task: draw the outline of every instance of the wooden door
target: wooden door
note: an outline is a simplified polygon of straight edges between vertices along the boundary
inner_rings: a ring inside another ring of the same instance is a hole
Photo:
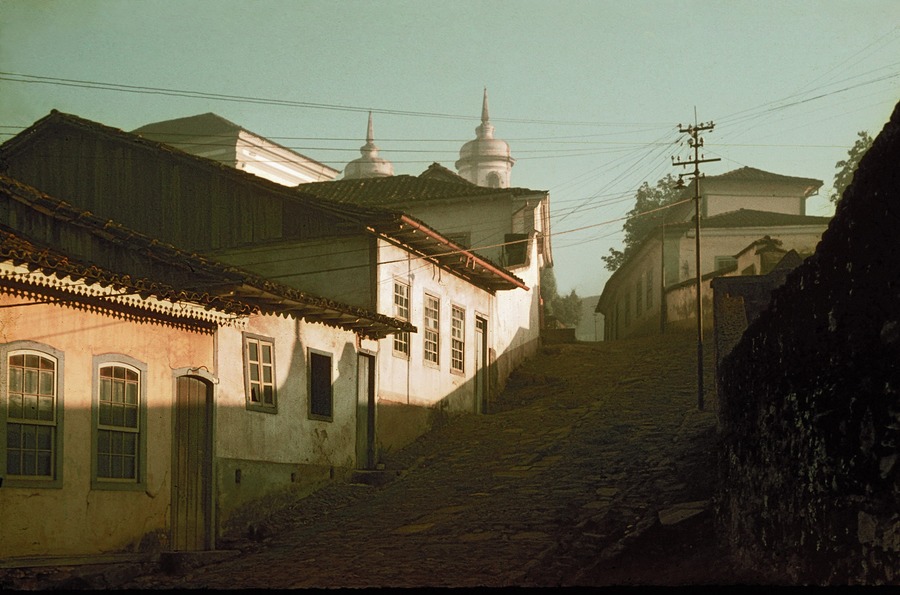
[[[182,376],[177,378],[175,413],[175,429],[173,439],[172,535],[172,549],[178,551],[206,550],[212,548],[211,513],[212,458],[211,445],[211,390],[209,384],[196,377]]]
[[[361,469],[373,469],[376,463],[375,418],[375,357],[367,354],[359,354],[358,361],[358,387],[357,410],[357,466]]]
[[[475,376],[475,399],[476,413],[487,413],[488,408],[487,405],[487,355],[488,351],[487,346],[487,319],[476,316],[475,323],[475,361],[476,365]]]

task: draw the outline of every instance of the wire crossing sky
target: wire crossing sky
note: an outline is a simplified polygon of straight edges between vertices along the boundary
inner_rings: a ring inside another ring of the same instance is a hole
[[[373,111],[375,142],[398,174],[418,175],[434,161],[453,169],[463,143],[475,137],[486,87],[496,136],[510,143],[513,156],[512,185],[550,191],[555,269],[560,293],[599,294],[609,275],[599,257],[621,246],[623,217],[634,206],[634,193],[641,184],[683,171],[671,164],[687,150],[678,125],[714,121],[715,129],[704,134],[704,152],[722,160],[702,168],[710,176],[745,166],[824,181],[819,195],[808,202],[808,215],[829,215],[834,210],[827,200],[837,162],[845,157],[861,129],[877,135],[900,97],[900,2],[889,0],[711,2],[707,0],[515,0],[141,0],[0,0],[0,142],[56,109],[128,131],[155,121],[211,112],[340,170],[358,155],[365,138],[368,111]]]

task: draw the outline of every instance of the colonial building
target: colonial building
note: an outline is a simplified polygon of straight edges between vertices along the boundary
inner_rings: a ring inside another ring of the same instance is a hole
[[[518,332],[520,320],[498,306],[498,294],[516,294],[507,300],[531,305],[530,282],[440,233],[422,221],[401,211],[328,201],[131,134],[56,111],[0,147],[7,170],[43,190],[57,194],[101,216],[120,219],[143,233],[247,270],[300,291],[403,320],[423,332],[382,340],[368,348],[381,381],[377,400],[384,403],[372,424],[377,443],[360,466],[375,465],[378,449],[399,447],[428,429],[437,414],[482,410],[501,358],[519,336],[506,330],[512,324]],[[385,368],[408,351],[408,369]],[[526,310],[524,327],[532,334],[528,319],[532,311]]]
[[[151,123],[134,130],[134,134],[176,147],[188,153],[215,160],[227,165],[287,186],[295,186],[302,183],[335,179],[339,171],[250,131],[213,113],[206,113],[192,116]]]
[[[829,221],[828,217],[806,215],[806,201],[823,183],[818,180],[786,176],[746,167],[720,175],[702,178],[700,198],[701,233],[700,260],[701,289],[704,326],[712,325],[712,309],[710,279],[733,271],[742,253],[766,236],[779,241],[780,250],[793,250],[804,256],[812,253]],[[664,221],[644,238],[629,257],[609,279],[597,303],[596,311],[604,315],[604,336],[606,340],[661,332],[670,326],[696,326],[696,242],[693,218],[695,206],[688,200],[667,211]],[[684,199],[695,195],[694,182],[683,192]],[[746,267],[737,272],[744,274],[758,273]]]
[[[217,537],[236,530],[281,499],[311,490],[335,475],[350,473],[374,446],[364,427],[373,418],[377,379],[371,372],[371,349],[387,334],[414,331],[412,324],[304,293],[254,274],[192,254],[57,199],[0,174],[0,330],[0,435],[0,555],[3,559],[42,556],[70,556],[129,551],[214,549]]]

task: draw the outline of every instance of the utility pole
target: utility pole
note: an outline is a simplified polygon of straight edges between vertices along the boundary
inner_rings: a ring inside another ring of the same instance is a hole
[[[704,405],[702,310],[700,242],[700,180],[702,176],[699,169],[699,164],[721,160],[717,158],[706,158],[699,152],[704,142],[699,132],[710,131],[715,127],[713,122],[697,124],[695,115],[695,124],[684,127],[679,123],[679,132],[689,134],[688,145],[693,151],[693,159],[677,161],[673,155],[672,160],[673,166],[682,166],[693,165],[693,171],[679,174],[679,186],[684,188],[683,177],[687,176],[693,179],[695,190],[695,258],[696,292],[697,344],[697,371],[698,409],[703,411]]]

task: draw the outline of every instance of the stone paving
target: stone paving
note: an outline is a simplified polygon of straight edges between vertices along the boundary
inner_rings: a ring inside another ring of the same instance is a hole
[[[154,589],[177,588],[244,588],[594,586],[621,584],[726,584],[738,578],[711,538],[710,505],[715,474],[715,405],[710,372],[705,409],[697,408],[695,345],[686,335],[611,343],[550,345],[518,371],[491,414],[452,419],[406,449],[385,457],[385,484],[335,483],[272,517],[257,537],[223,545],[234,552],[225,559],[197,567],[154,571],[107,587]]]

